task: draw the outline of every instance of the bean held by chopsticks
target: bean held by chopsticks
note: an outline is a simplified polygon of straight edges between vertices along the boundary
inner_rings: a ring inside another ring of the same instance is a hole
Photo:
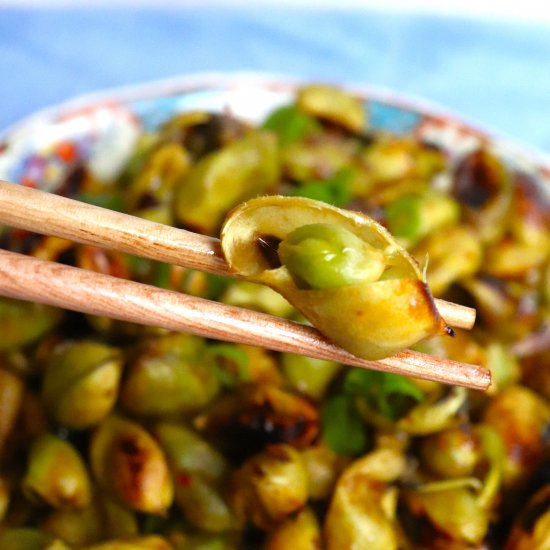
[[[11,257],[8,272],[18,272],[20,277],[4,278],[4,294],[67,308],[179,330],[186,330],[209,337],[241,342],[337,360],[343,363],[374,367],[379,369],[484,389],[490,384],[490,377],[487,371],[480,367],[432,358],[411,351],[379,363],[358,359],[330,344],[316,331],[302,325],[293,325],[277,319],[270,325],[255,312],[244,312],[234,309],[224,310],[222,305],[174,294],[166,298],[160,308],[162,290],[135,286],[132,282],[112,281],[85,278],[88,274],[72,271],[61,266],[37,266],[29,259]],[[177,260],[177,264],[225,275],[232,273],[225,262],[215,239],[49,194],[2,182],[0,186],[0,220],[4,223],[31,231],[44,232],[83,243],[102,246],[163,261]],[[458,325],[469,325],[476,314],[452,305],[448,312],[458,312]],[[183,309],[176,311],[170,306],[175,300]],[[69,277],[74,287],[73,292],[67,293]],[[103,284],[109,284],[104,293],[108,297],[101,297]],[[54,288],[53,279],[60,282],[58,288]],[[23,271],[28,278],[23,282]]]

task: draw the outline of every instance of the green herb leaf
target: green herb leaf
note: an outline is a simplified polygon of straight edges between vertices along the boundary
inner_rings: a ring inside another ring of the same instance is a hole
[[[207,289],[205,297],[210,300],[218,300],[221,295],[232,282],[231,278],[218,275],[211,274],[207,274],[206,277],[207,285]]]
[[[93,194],[84,192],[76,194],[73,198],[76,200],[97,206],[120,212],[124,210],[124,202],[119,192],[106,192],[106,191],[99,194]]]
[[[150,282],[154,276],[157,262],[129,254],[124,255],[126,262],[130,268],[132,277],[137,280]]]
[[[300,196],[328,203],[338,207],[342,207],[349,203],[352,197],[352,192],[351,187],[354,174],[352,169],[347,168],[337,171],[332,177],[325,180],[315,180],[304,183],[292,190],[290,194],[294,196]]]
[[[356,369],[351,369],[346,375],[343,385],[344,392],[353,396],[359,396],[365,398],[369,404],[384,416],[392,420],[396,420],[401,417],[416,403],[421,401],[424,396],[423,392],[412,382],[405,377],[389,373]]]
[[[171,266],[170,264],[158,262],[155,267],[154,285],[160,288],[170,288],[170,282]]]
[[[280,142],[283,147],[304,138],[310,134],[320,130],[320,125],[316,120],[293,105],[279,108],[272,112],[265,121],[262,126],[264,129],[276,132],[279,136]]]
[[[341,394],[330,397],[325,403],[322,410],[322,428],[323,438],[329,447],[336,453],[348,455],[358,455],[365,451],[369,443],[369,438],[364,424],[355,406],[353,397],[348,395]]]

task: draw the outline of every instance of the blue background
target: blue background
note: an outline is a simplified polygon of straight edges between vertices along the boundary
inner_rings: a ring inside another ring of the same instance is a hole
[[[255,8],[105,8],[0,9],[0,128],[4,128],[36,110],[79,94],[110,87],[206,71],[263,71],[323,80],[368,83],[434,101],[482,125],[550,154],[550,24],[385,13],[357,9]]]

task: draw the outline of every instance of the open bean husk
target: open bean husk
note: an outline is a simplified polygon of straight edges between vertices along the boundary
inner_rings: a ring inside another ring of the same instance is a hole
[[[232,270],[251,281],[265,284],[278,291],[326,336],[345,349],[361,357],[374,360],[391,355],[426,338],[444,332],[445,325],[436,308],[431,294],[414,259],[396,242],[384,228],[368,217],[305,198],[272,196],[249,200],[229,213],[222,228],[221,239],[223,252]],[[283,241],[288,234],[297,228],[316,223],[334,224],[343,226],[368,244],[384,253],[387,264],[381,277],[376,282],[345,285],[337,288],[311,289],[300,289],[284,264],[274,268],[263,253],[259,240]],[[342,318],[342,311],[346,311],[346,318]]]

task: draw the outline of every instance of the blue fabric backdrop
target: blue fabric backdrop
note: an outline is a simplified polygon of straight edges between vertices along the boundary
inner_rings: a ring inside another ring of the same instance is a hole
[[[550,153],[550,26],[542,24],[391,14],[361,10],[234,8],[61,8],[55,9],[5,8],[0,10],[0,127],[5,127],[37,109],[69,98],[75,95],[109,87],[204,71],[264,71],[335,81],[343,80],[374,84],[435,101],[494,130]]]

